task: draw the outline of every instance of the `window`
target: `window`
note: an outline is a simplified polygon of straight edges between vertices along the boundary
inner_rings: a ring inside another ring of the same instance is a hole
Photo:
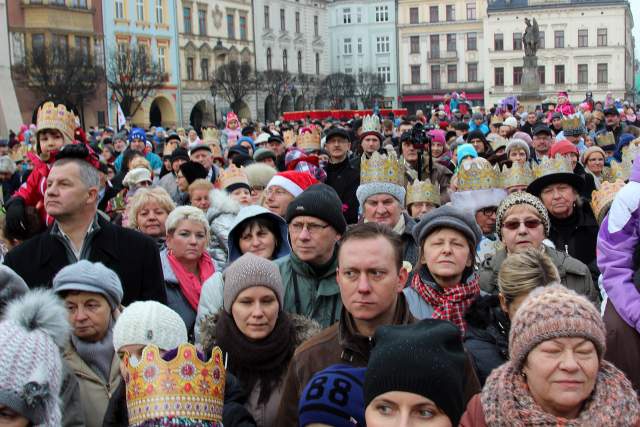
[[[377,71],[378,77],[383,80],[382,81],[386,83],[390,83],[391,81],[391,76],[390,67],[388,66],[377,67]]]
[[[518,66],[514,66],[513,69],[513,85],[516,86],[520,86],[522,82],[523,67]]]
[[[476,4],[474,3],[468,3],[466,6],[466,12],[467,20],[475,20],[477,19],[476,10]]]
[[[467,33],[467,50],[470,51],[476,51],[477,49],[477,34],[475,33]]]
[[[597,64],[597,83],[600,84],[604,84],[608,83],[608,64],[606,63],[601,63]]]
[[[199,34],[202,35],[206,35],[206,10],[200,9],[198,11],[198,20]]]
[[[285,9],[280,9],[280,23],[281,31],[285,31],[286,29],[286,22]]]
[[[561,84],[565,84],[565,70],[564,65],[555,65],[554,69],[555,79],[555,83],[556,85]]]
[[[314,36],[317,37],[319,36],[319,18],[316,14],[314,17]]]
[[[235,28],[234,15],[232,14],[227,14],[227,30],[228,38],[233,39],[235,39]]]
[[[72,5],[75,8],[87,8],[87,0],[73,0]]]
[[[440,89],[441,87],[440,72],[440,66],[438,65],[432,65],[431,68],[431,77],[432,89]]]
[[[494,50],[497,51],[503,51],[504,49],[504,45],[503,34],[499,33],[495,33],[497,34],[494,34]]]
[[[53,37],[53,41],[52,39],[54,49],[56,50],[56,54],[60,54],[65,55],[68,53],[68,39],[66,34],[54,34]]]
[[[267,53],[266,51],[267,59],[267,70],[271,70],[272,68],[272,55],[271,48],[267,48]]]
[[[144,0],[136,0],[136,6],[137,20],[140,21],[144,21]]]
[[[240,39],[243,40],[247,40],[247,17],[245,16],[240,16],[239,19],[239,23]]]
[[[353,69],[349,67],[348,67],[344,69],[344,73],[350,75],[353,73]]]
[[[545,47],[545,35],[544,31],[540,31],[539,34],[539,49],[544,49]]]
[[[75,36],[75,47],[82,57],[83,63],[88,64],[90,60],[90,42],[89,37],[81,36]]]
[[[455,52],[456,50],[456,34],[447,34],[447,51],[450,52]]]
[[[420,72],[421,66],[419,65],[411,65],[411,84],[419,84],[420,82]]]
[[[187,33],[191,33],[192,31],[191,12],[191,8],[187,7],[183,7],[183,20],[184,32]]]
[[[361,9],[362,8],[358,7],[356,9],[356,21],[357,23],[361,23],[362,21],[362,14]]]
[[[351,13],[350,8],[343,8],[343,23],[346,24],[350,24],[351,22]]]
[[[578,84],[588,84],[588,64],[578,64]]]
[[[164,0],[156,0],[156,22],[157,24],[161,24],[164,22],[164,18],[163,5]]]
[[[201,80],[205,81],[209,79],[209,62],[208,58],[203,58],[202,57],[200,66],[201,70]]]
[[[542,66],[538,66],[538,77],[541,85],[544,85],[546,80],[545,75],[545,67],[543,64]]]
[[[187,80],[194,80],[194,58],[187,58],[186,68],[187,74]]]
[[[345,38],[343,41],[343,46],[344,50],[343,50],[345,55],[351,55],[352,53],[352,51],[351,38]]]
[[[578,32],[578,47],[588,47],[588,30],[586,29],[579,29]]]
[[[125,18],[124,9],[124,0],[115,0],[115,15],[116,19],[123,19]]]
[[[139,53],[142,57],[145,63],[148,62],[149,57],[150,59],[148,48],[149,47],[145,44],[143,44],[139,41],[137,45],[139,52]]]
[[[430,57],[434,59],[436,59],[440,57],[439,41],[439,35],[430,35]]]
[[[522,33],[520,32],[515,32],[517,33],[513,33],[513,50],[522,50]]]
[[[448,65],[447,66],[447,82],[450,83],[457,83],[457,65],[455,64],[450,64]]]
[[[505,86],[504,85],[504,68],[502,67],[496,67],[494,70],[494,86],[499,87]]]
[[[120,58],[124,58],[128,53],[128,48],[129,50],[128,43],[122,42],[118,42],[117,47],[118,54]]]
[[[358,54],[362,54],[363,52],[363,45],[362,38],[358,38],[357,41],[357,52]]]
[[[477,82],[478,80],[478,64],[476,63],[468,63],[467,66],[467,81],[470,82]]]
[[[453,5],[446,5],[446,21],[455,21],[455,6]]]
[[[419,36],[410,36],[410,53],[415,54],[420,53],[420,47],[419,40],[420,40]]]
[[[376,38],[376,52],[379,53],[388,53],[390,50],[389,36],[381,36]]]
[[[166,69],[166,47],[162,46],[158,46],[158,63],[159,69],[161,73],[165,73]]]
[[[283,71],[288,71],[288,56],[287,51],[288,50],[284,49],[282,55],[282,59]]]
[[[419,22],[419,8],[417,7],[413,7],[408,11],[410,12],[409,15],[410,24],[418,24]]]
[[[555,31],[554,32],[554,47],[557,48],[564,48],[564,31],[562,30],[557,30]]]
[[[434,23],[439,22],[439,13],[438,6],[431,6],[430,5],[429,10],[430,15],[429,22]]]
[[[607,46],[607,29],[605,28],[600,28],[598,29],[597,30],[597,46],[602,47]]]
[[[300,51],[298,51],[297,56],[297,65],[298,73],[301,74],[302,74],[302,52]]]
[[[270,6],[266,5],[264,7],[264,27],[265,29],[269,29],[270,28],[270,24],[269,22],[270,18],[269,11],[269,7]]]
[[[315,56],[316,74],[319,75],[320,73],[320,54],[318,53],[316,53]]]
[[[375,21],[378,22],[387,22],[389,21],[389,17],[388,6],[384,5],[386,6],[376,6],[375,9]]]

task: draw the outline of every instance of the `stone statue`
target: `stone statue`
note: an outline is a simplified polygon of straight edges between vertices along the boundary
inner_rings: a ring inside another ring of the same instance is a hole
[[[539,41],[539,29],[538,24],[535,18],[533,18],[533,23],[527,18],[525,18],[526,27],[523,38],[523,41],[525,53],[525,57],[535,57],[540,44]]]

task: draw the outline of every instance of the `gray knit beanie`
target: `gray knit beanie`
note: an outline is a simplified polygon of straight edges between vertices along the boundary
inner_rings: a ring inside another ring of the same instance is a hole
[[[276,264],[269,260],[247,252],[236,260],[226,268],[223,274],[224,285],[223,296],[224,309],[227,313],[231,313],[231,307],[239,294],[246,289],[256,286],[263,286],[272,290],[276,296],[279,304],[279,309],[283,311],[283,302],[284,288],[280,272]]]
[[[547,209],[539,198],[527,192],[514,192],[507,196],[499,205],[496,214],[496,229],[499,239],[502,239],[501,231],[506,212],[512,207],[519,205],[529,205],[537,211],[538,215],[544,226],[545,237],[549,237],[550,227],[550,222]]]
[[[66,291],[79,291],[97,293],[103,295],[107,300],[112,310],[120,306],[123,295],[123,290],[121,282],[117,274],[112,270],[108,268],[101,263],[95,263],[85,260],[80,260],[61,269],[53,279],[53,289],[55,293],[59,294]]]
[[[455,207],[449,205],[445,205],[431,211],[423,216],[413,229],[413,235],[415,240],[421,247],[423,241],[434,231],[441,228],[449,228],[461,232],[472,244],[472,248],[475,249],[482,237],[482,233],[475,220],[472,216]]]

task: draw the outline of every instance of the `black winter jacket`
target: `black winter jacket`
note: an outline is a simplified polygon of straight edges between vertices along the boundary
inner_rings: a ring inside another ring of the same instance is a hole
[[[325,169],[327,176],[325,183],[330,186],[336,191],[342,202],[346,207],[344,213],[345,219],[348,224],[354,224],[358,222],[359,203],[356,196],[356,191],[360,183],[360,173],[352,166],[348,157],[343,162],[335,164],[328,163]]]

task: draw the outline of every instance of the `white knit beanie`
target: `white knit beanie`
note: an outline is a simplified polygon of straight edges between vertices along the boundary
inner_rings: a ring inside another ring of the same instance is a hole
[[[406,191],[404,187],[395,184],[382,182],[370,182],[372,183],[361,184],[356,191],[356,196],[360,204],[360,207],[363,208],[365,201],[370,197],[376,194],[389,194],[398,200],[401,206],[405,206],[405,199]]]
[[[126,345],[155,345],[162,350],[170,350],[176,348],[181,344],[188,342],[187,328],[180,315],[170,308],[158,302],[149,300],[135,302],[126,307],[117,320],[113,329],[113,344],[116,352]]]

